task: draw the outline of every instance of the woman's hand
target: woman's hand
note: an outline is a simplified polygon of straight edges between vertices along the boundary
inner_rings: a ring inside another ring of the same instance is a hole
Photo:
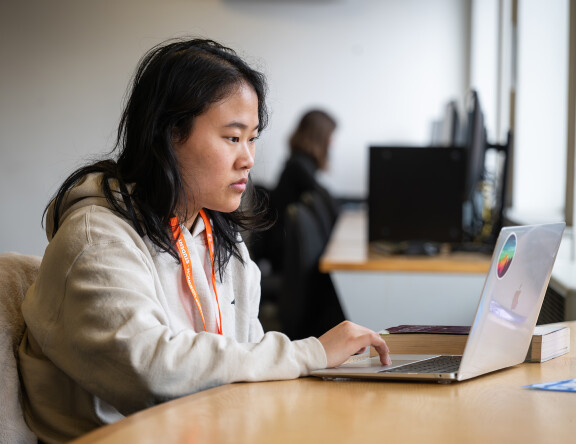
[[[391,363],[388,346],[379,334],[367,328],[360,326],[349,321],[344,321],[318,338],[325,350],[327,358],[327,367],[335,367],[343,363],[352,355],[366,350],[367,346],[372,346],[378,352],[382,365],[388,365]]]

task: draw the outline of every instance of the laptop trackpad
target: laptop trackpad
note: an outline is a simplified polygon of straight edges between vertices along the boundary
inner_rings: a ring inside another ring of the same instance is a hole
[[[369,356],[363,357],[361,355],[353,357],[337,368],[350,369],[352,368],[357,369],[362,368],[372,372],[377,372],[409,364],[431,358],[438,355],[406,354],[391,354],[392,364],[387,366],[382,366],[378,356],[370,357]]]

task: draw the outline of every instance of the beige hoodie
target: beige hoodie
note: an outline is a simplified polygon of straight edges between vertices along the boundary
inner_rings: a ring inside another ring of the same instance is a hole
[[[213,291],[203,223],[200,218],[192,233],[182,228],[192,261],[193,279],[199,294],[209,333],[205,332],[196,311],[192,314],[184,308],[183,299],[190,297],[180,264],[168,253],[160,253],[148,239],[140,237],[130,223],[110,210],[100,190],[100,175],[90,175],[69,193],[62,211],[63,217],[59,230],[47,247],[36,282],[29,290],[22,307],[27,329],[20,351],[20,367],[24,388],[26,419],[33,431],[45,442],[64,442],[137,411],[165,401],[226,383],[296,378],[326,365],[326,357],[322,346],[316,337],[294,342],[278,332],[264,334],[258,318],[260,271],[250,259],[245,244],[239,244],[245,265],[232,258],[221,281],[217,278],[217,290],[222,316],[223,336],[216,334],[217,310]]]

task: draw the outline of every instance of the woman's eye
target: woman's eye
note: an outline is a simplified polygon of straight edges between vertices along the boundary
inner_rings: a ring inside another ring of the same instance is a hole
[[[236,143],[239,142],[239,137],[229,137],[228,139],[232,142]]]

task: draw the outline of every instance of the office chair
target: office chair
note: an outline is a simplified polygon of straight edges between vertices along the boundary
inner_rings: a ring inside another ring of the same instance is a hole
[[[25,423],[22,407],[20,382],[17,357],[19,345],[25,330],[25,326],[21,311],[21,304],[27,290],[36,277],[41,260],[38,256],[30,256],[14,253],[2,253],[0,257],[0,372],[1,376],[0,381],[0,443],[37,443],[37,439]]]
[[[302,195],[301,200],[310,210],[319,224],[321,230],[321,234],[325,244],[327,243],[336,219],[335,215],[326,196],[319,190],[312,191],[306,192]]]
[[[288,206],[286,213],[286,235],[285,252],[284,283],[279,300],[279,316],[283,331],[292,339],[299,339],[311,336],[319,336],[340,322],[344,320],[344,315],[329,275],[320,272],[318,266],[319,259],[326,245],[328,239],[323,233],[321,223],[308,205],[298,202]]]

